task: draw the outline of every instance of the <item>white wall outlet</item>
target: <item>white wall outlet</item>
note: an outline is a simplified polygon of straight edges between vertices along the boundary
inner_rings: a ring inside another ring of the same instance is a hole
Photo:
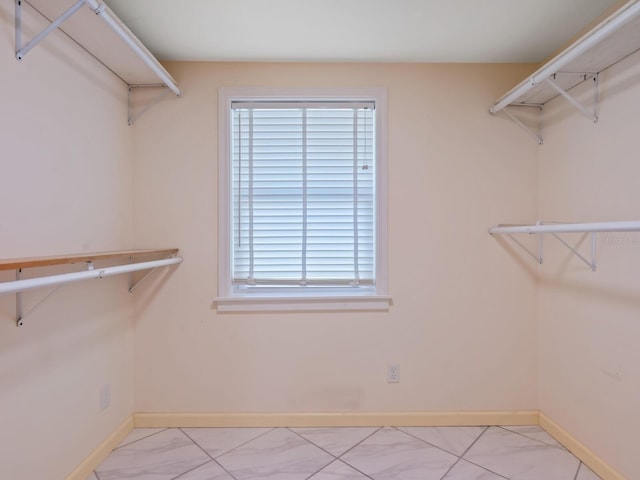
[[[387,368],[387,383],[399,383],[400,381],[400,366],[396,364],[392,365],[388,365]]]
[[[111,397],[110,384],[104,384],[100,389],[100,403],[99,401],[100,406],[100,410],[102,411],[106,409],[110,406],[111,401]]]

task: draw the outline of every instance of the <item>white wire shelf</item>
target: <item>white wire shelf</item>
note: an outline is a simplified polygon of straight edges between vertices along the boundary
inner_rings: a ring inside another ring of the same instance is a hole
[[[540,129],[536,132],[513,114],[506,107],[536,107],[540,109],[547,103],[558,96],[562,95],[583,114],[597,123],[598,117],[598,74],[640,49],[640,0],[632,0],[627,2],[612,14],[504,95],[489,109],[492,115],[502,111],[541,143],[543,138]],[[593,81],[594,89],[593,106],[586,106],[576,100],[568,91],[586,81]]]
[[[128,120],[130,125],[145,111],[163,97],[165,93],[172,92],[181,98],[182,92],[173,78],[154,56],[105,3],[98,0],[15,0],[15,42],[16,58],[22,61],[32,49],[46,39],[48,35],[57,29],[61,31],[126,84],[129,88],[129,111]],[[148,88],[162,88],[161,93],[143,108],[134,108],[132,94],[141,87]],[[46,27],[30,39],[23,38],[25,31],[30,30],[35,21],[35,17],[40,17],[37,23],[44,19],[47,23]]]
[[[28,5],[54,25],[46,28],[41,39],[35,41],[38,37],[23,45],[21,40],[16,46],[16,57],[21,59],[52,30],[59,28],[129,85],[141,85],[156,84],[160,81],[177,95],[182,95],[175,81],[153,55],[126,26],[106,4],[96,0],[16,0],[16,26],[19,34],[20,27],[19,20],[22,4]]]
[[[587,233],[610,232],[623,232],[640,231],[640,221],[617,221],[615,222],[570,223],[546,223],[540,222],[533,225],[497,225],[489,229],[489,234],[503,234],[526,233],[530,234],[541,233]]]
[[[640,221],[616,221],[611,222],[571,223],[549,223],[539,222],[533,225],[499,225],[489,228],[488,232],[493,235],[506,235],[517,245],[525,251],[540,264],[543,264],[544,234],[550,234],[567,248],[593,271],[596,272],[597,234],[608,232],[640,232]],[[591,234],[591,261],[578,251],[578,246],[570,244],[558,235],[562,233],[580,233]],[[516,238],[514,234],[534,234],[538,235],[537,251],[533,252]]]

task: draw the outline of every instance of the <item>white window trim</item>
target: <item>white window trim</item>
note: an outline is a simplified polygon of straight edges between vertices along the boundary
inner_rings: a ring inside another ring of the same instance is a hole
[[[387,92],[385,88],[303,88],[221,87],[218,96],[218,146],[218,202],[219,206],[218,221],[218,296],[215,300],[218,312],[295,311],[363,311],[388,310],[391,302],[388,292],[388,274],[387,201],[388,195],[387,140]],[[231,242],[231,216],[230,153],[231,143],[229,127],[232,101],[265,101],[277,101],[375,101],[377,113],[376,132],[376,200],[377,244],[375,293],[356,295],[313,296],[239,295],[233,291],[231,280],[230,250]]]

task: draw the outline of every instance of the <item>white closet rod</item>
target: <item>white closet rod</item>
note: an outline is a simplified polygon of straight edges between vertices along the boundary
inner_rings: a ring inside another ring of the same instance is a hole
[[[539,233],[569,233],[573,232],[580,233],[615,232],[625,232],[640,231],[640,221],[619,221],[617,222],[605,222],[583,223],[565,224],[567,223],[555,224],[517,225],[498,225],[489,229],[489,234],[503,234],[526,233],[532,234]]]
[[[105,4],[101,4],[96,0],[84,0],[91,10],[103,20],[139,57],[161,80],[166,86],[174,92],[177,96],[181,97],[182,93],[175,81],[142,43],[135,36],[113,13]]]
[[[607,19],[584,37],[561,53],[523,82],[508,93],[491,108],[490,113],[495,114],[532,89],[535,85],[539,84],[549,78],[578,57],[640,14],[640,1],[632,0],[620,10]]]
[[[31,289],[48,286],[57,285],[89,279],[100,279],[104,277],[167,266],[174,264],[179,264],[184,260],[180,257],[175,257],[166,259],[136,263],[96,269],[92,269],[92,263],[89,262],[89,270],[78,272],[41,277],[29,279],[18,280],[0,283],[0,294],[15,293]]]
[[[55,20],[29,42],[22,47],[21,0],[16,0],[16,58],[21,61],[28,52],[44,39],[47,35],[60,26],[84,5],[86,5],[107,24],[110,29],[119,36],[136,55],[143,61],[160,80],[168,88],[180,98],[182,93],[173,78],[153,55],[104,3],[100,3],[96,0],[79,0],[59,17]]]

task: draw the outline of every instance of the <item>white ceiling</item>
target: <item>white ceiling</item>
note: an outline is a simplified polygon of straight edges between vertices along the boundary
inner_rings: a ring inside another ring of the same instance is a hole
[[[104,0],[160,60],[223,61],[301,61],[450,62],[540,62],[561,47],[587,25],[612,6],[622,2],[618,0]]]

